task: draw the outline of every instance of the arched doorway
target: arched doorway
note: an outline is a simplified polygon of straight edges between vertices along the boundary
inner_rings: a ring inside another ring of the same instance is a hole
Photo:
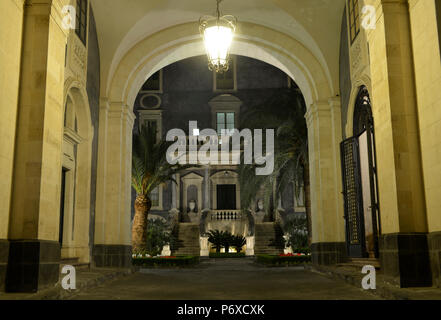
[[[381,228],[379,208],[379,200],[377,182],[377,170],[375,144],[374,119],[372,115],[371,104],[369,93],[366,87],[362,86],[359,91],[355,103],[353,123],[353,137],[342,142],[341,148],[344,203],[346,226],[346,240],[348,253],[349,257],[358,258],[379,258],[379,236],[381,233]]]
[[[93,131],[87,97],[85,90],[75,86],[71,86],[67,91],[65,102],[63,143],[62,152],[60,213],[59,224],[59,241],[61,248],[61,254],[62,262],[77,263],[85,264],[90,262],[89,224],[90,218],[91,176],[92,149]]]

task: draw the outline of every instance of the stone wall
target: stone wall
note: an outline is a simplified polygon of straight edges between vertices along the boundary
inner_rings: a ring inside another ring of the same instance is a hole
[[[413,45],[413,58],[415,67],[416,97],[417,95],[421,151],[423,169],[425,196],[427,216],[429,249],[434,283],[439,286],[441,285],[441,275],[440,271],[441,259],[441,244],[440,240],[441,222],[441,200],[439,196],[441,192],[441,165],[440,161],[441,149],[441,142],[440,138],[441,132],[441,69],[440,44],[438,40],[441,35],[441,1],[409,0],[411,27],[411,34]]]
[[[100,83],[100,55],[95,21],[92,9],[90,5],[89,26],[88,47],[87,90],[92,124],[94,129],[94,134],[92,146],[91,182],[90,213],[90,224],[89,241],[91,246],[93,245],[94,235],[95,208],[96,200],[97,167],[98,149],[99,116],[99,105]]]
[[[343,15],[343,19],[341,29],[340,59],[340,87],[341,105],[342,127],[343,138],[350,138],[346,136],[345,129],[347,124],[348,118],[347,118],[352,85],[351,80],[350,60],[349,53],[348,28],[346,10],[346,8]]]
[[[16,124],[20,70],[21,50],[22,44],[23,6],[23,0],[2,0],[0,6],[0,73],[0,115],[0,211],[0,293],[4,288],[4,283],[9,252],[8,233],[11,193],[12,189],[14,142],[15,144]]]

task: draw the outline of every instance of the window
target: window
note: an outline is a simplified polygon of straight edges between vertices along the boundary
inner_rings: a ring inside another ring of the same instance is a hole
[[[162,90],[162,69],[154,74],[146,81],[141,90],[143,92],[161,92]]]
[[[354,42],[358,35],[360,31],[360,15],[359,4],[359,0],[348,0],[349,25],[350,36],[351,44],[354,43]]]
[[[216,73],[214,70],[214,90],[217,91],[229,91],[236,90],[236,60],[233,58],[230,64],[230,67],[228,71],[221,73]]]
[[[157,187],[157,188],[153,190],[150,194],[150,198],[152,202],[152,208],[158,208],[160,206],[159,199],[159,188],[161,187]]]
[[[85,45],[86,45],[87,33],[87,0],[77,0],[76,15],[76,29],[75,31],[77,35],[83,43]]]
[[[149,129],[147,128],[152,128],[152,130],[156,132],[156,135],[158,135],[158,121],[156,120],[146,120],[145,123],[146,128]]]
[[[162,110],[138,110],[139,114],[139,129],[141,129],[141,126],[144,125],[147,127],[152,126],[155,130],[157,134],[157,141],[161,140],[162,134]]]
[[[229,112],[228,113],[222,112],[218,112],[217,115],[217,129],[218,135],[223,135],[221,134],[229,135],[234,133],[235,125],[235,113]]]

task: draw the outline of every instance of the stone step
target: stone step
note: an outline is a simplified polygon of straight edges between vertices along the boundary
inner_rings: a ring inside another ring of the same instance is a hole
[[[177,238],[178,238],[176,243],[172,249],[172,255],[178,256],[179,255],[200,255],[200,247],[199,240],[200,242],[199,229],[199,225],[197,224],[184,223],[180,223],[178,227]]]
[[[344,266],[357,268],[361,268],[365,266],[370,265],[376,268],[376,269],[380,269],[381,266],[380,263],[379,259],[375,259],[367,258],[366,259],[360,258],[350,258],[349,261],[338,265],[340,266]]]

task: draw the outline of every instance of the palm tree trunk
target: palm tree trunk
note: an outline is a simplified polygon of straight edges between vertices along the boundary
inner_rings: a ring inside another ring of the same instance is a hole
[[[308,242],[310,246],[312,242],[312,231],[311,210],[311,206],[310,185],[309,162],[305,162],[303,166],[304,191],[305,199],[305,207],[307,219],[308,229]]]
[[[132,228],[132,249],[135,254],[143,252],[146,248],[147,234],[147,219],[148,213],[151,207],[151,200],[147,197],[143,195],[138,195],[135,201],[135,215]]]

